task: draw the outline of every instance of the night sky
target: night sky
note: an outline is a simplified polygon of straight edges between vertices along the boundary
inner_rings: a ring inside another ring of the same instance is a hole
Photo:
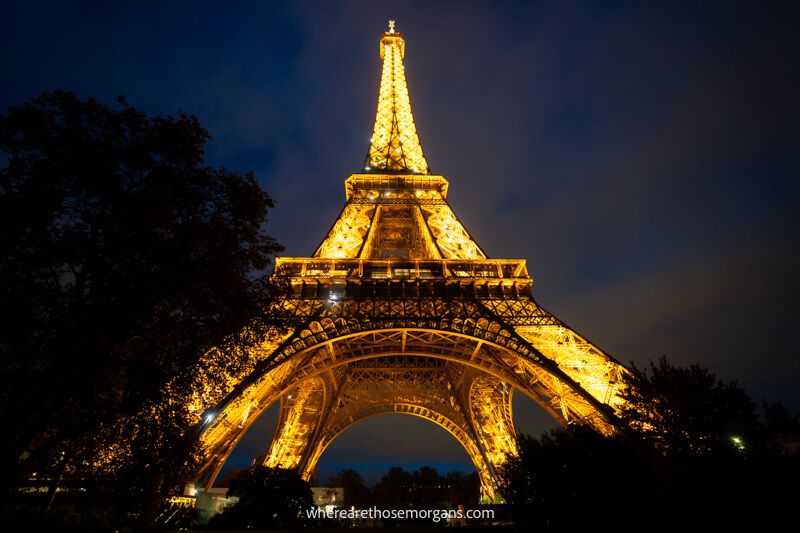
[[[45,90],[66,89],[110,103],[123,94],[132,106],[154,113],[184,111],[197,115],[212,134],[207,164],[253,172],[278,203],[267,226],[293,257],[311,254],[345,202],[343,180],[363,163],[373,123],[380,70],[377,40],[391,17],[407,40],[405,65],[418,132],[432,171],[450,179],[450,204],[490,257],[527,258],[537,301],[621,361],[643,365],[663,354],[676,364],[700,363],[727,380],[737,379],[758,402],[764,397],[800,412],[799,318],[800,225],[798,220],[800,53],[797,9],[777,3],[692,2],[682,3],[374,2],[221,3],[189,2],[23,2],[2,3],[0,109],[20,103]],[[414,417],[392,415],[370,419],[343,433],[319,462],[323,478],[341,468],[356,465],[370,480],[393,464],[472,470],[465,452],[444,430]],[[266,448],[275,424],[274,407],[245,437],[229,463],[241,465]],[[553,424],[528,400],[514,399],[518,429],[537,433]]]

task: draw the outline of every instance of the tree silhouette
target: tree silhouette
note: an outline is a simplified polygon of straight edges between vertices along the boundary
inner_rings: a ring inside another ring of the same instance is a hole
[[[622,408],[621,417],[626,424],[665,453],[682,456],[713,455],[738,452],[745,448],[757,435],[758,426],[754,403],[747,393],[734,382],[724,383],[709,371],[695,364],[687,367],[678,367],[670,364],[662,356],[656,363],[651,362],[649,368],[641,370],[634,366],[627,380],[629,386],[623,394],[628,403]]]
[[[344,507],[348,508],[352,506],[359,508],[366,508],[372,504],[372,499],[369,490],[360,474],[356,471],[352,469],[345,469],[335,475],[330,477],[327,483],[327,487],[342,487],[344,490]]]
[[[455,505],[475,506],[479,503],[481,484],[477,472],[473,472],[466,474],[454,471],[448,473],[445,477],[445,481],[447,488],[447,495],[446,500]]]
[[[779,403],[772,403],[764,401],[763,404],[763,413],[764,421],[762,437],[767,446],[771,446],[781,453],[796,453],[800,447],[800,417],[796,415],[792,415],[786,407]]]
[[[389,508],[396,507],[407,507],[409,504],[409,493],[412,481],[412,474],[401,467],[391,467],[373,487],[373,492],[376,502],[379,507]]]
[[[506,501],[515,511],[515,518],[518,522],[545,528],[585,527],[600,523],[597,518],[624,501],[628,518],[648,499],[648,462],[645,454],[631,446],[623,437],[608,438],[584,426],[570,426],[569,428],[552,431],[538,438],[527,435],[519,435],[519,455],[509,458],[499,469],[500,491]]]
[[[309,522],[306,512],[314,506],[312,493],[309,483],[305,481],[293,470],[271,468],[259,465],[255,465],[240,473],[232,482],[227,495],[239,497],[238,502],[225,508],[222,512],[212,517],[208,524],[210,528],[222,529],[245,528],[281,528],[303,526]]]
[[[603,524],[618,530],[641,530],[645,523],[648,529],[671,531],[690,525],[694,528],[742,528],[751,524],[763,529],[769,524],[791,523],[798,491],[795,481],[800,473],[800,456],[786,446],[796,440],[797,420],[779,405],[767,404],[765,423],[759,425],[751,398],[734,383],[724,383],[696,364],[686,368],[672,366],[663,357],[646,372],[635,369],[627,379],[626,404],[620,416],[630,429],[608,438],[581,426],[572,425],[539,437],[520,436],[520,453],[500,467],[501,492],[515,511],[515,520],[542,528],[566,529]]]
[[[5,167],[0,170],[0,366],[0,409],[6,429],[1,447],[4,487],[13,487],[35,472],[52,483],[69,476],[91,491],[99,483],[98,455],[116,456],[119,470],[114,477],[127,502],[153,500],[182,481],[195,440],[185,400],[175,392],[188,390],[200,354],[217,344],[254,342],[270,319],[263,312],[272,292],[264,275],[274,254],[281,249],[262,229],[273,202],[251,175],[210,168],[204,163],[204,146],[210,135],[192,115],[150,116],[120,101],[115,108],[70,93],[59,92],[42,95],[0,117],[0,150]],[[246,328],[255,335],[231,337]],[[240,362],[232,358],[223,363],[232,368]]]

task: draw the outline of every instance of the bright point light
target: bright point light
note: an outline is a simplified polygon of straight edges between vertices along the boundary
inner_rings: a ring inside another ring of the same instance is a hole
[[[366,173],[377,170],[379,174],[355,179],[348,186],[348,202],[312,261],[345,260],[325,268],[303,270],[303,278],[349,277],[355,264],[363,274],[362,261],[373,255],[366,245],[375,235],[366,230],[373,218],[380,227],[382,215],[376,213],[377,199],[383,198],[403,201],[409,187],[424,206],[400,207],[393,209],[418,209],[416,223],[429,226],[431,233],[423,232],[426,259],[431,251],[443,261],[448,259],[485,262],[485,266],[475,267],[475,277],[484,272],[506,275],[506,264],[517,276],[526,277],[525,263],[489,263],[444,200],[445,184],[432,177],[413,178],[405,174],[429,174],[411,113],[402,63],[402,38],[397,35],[398,48],[392,45],[381,51],[384,59],[375,129],[367,159],[361,164]],[[560,326],[556,328],[530,328],[517,330],[521,337],[543,350],[541,355],[551,360],[598,402],[615,408],[626,403],[618,395],[617,380],[622,369],[587,341],[569,329]],[[491,500],[494,495],[492,467],[502,463],[515,448],[513,426],[505,422],[497,390],[491,391],[494,381],[480,382],[480,402],[475,402],[470,418],[479,416],[480,422],[461,429],[468,442],[465,446],[479,474],[481,499]],[[271,466],[314,469],[316,444],[324,441],[328,427],[314,425],[319,421],[293,416],[307,409],[325,408],[313,403],[325,401],[325,395],[308,394],[304,390],[298,403],[289,392],[281,395],[292,410],[277,430],[265,464]],[[263,386],[245,388],[223,413],[223,422],[202,436],[205,463],[214,471],[224,457],[218,453],[244,432],[251,405],[280,393],[282,378],[265,380]],[[604,434],[613,432],[613,425],[593,416],[594,408],[582,399],[581,394],[563,393],[558,379],[554,378],[553,397],[559,396],[559,409],[569,426],[583,421]],[[329,314],[337,315],[347,309],[346,304],[339,308],[337,300],[349,295],[345,289],[339,294],[329,290],[329,299],[319,301]],[[554,376],[519,357],[520,370],[539,383]],[[379,341],[371,332],[358,332],[355,338],[390,344],[398,337]],[[317,371],[316,357],[291,371],[300,373],[312,368]],[[498,312],[504,317],[516,317],[522,310],[509,306]],[[386,260],[383,277],[406,277],[399,273],[392,274],[392,261]],[[328,344],[330,355],[323,364],[328,368],[335,366],[333,344]],[[241,382],[246,374],[238,373],[230,378],[230,386]],[[515,380],[500,386],[503,393],[514,388]],[[291,265],[305,264],[313,258],[297,258]],[[403,310],[413,317],[426,316],[417,310]],[[279,348],[277,340],[274,348],[270,346],[263,351],[273,353]],[[388,192],[389,185],[398,182],[403,186]],[[390,309],[397,309],[402,303],[391,302]],[[744,447],[736,449],[733,440],[730,445],[744,455]],[[299,304],[290,303],[291,308],[300,311]],[[394,152],[401,139],[403,148]],[[469,433],[480,426],[480,434]],[[420,329],[436,332],[438,327]],[[474,351],[473,359],[483,361]]]

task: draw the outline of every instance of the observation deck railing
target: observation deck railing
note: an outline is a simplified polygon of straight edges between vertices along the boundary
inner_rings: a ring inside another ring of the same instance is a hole
[[[290,258],[276,258],[276,275],[284,276],[297,281],[323,278],[338,279],[377,279],[396,280],[400,279],[423,280],[529,280],[525,260],[514,259],[455,260],[355,259]]]

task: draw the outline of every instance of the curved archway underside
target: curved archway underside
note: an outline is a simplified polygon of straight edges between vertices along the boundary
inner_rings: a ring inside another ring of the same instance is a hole
[[[189,412],[199,417],[212,407],[217,415],[202,428],[203,464],[197,475],[199,482],[210,484],[236,443],[257,416],[274,401],[281,401],[280,421],[265,461],[268,465],[297,468],[307,475],[325,448],[344,428],[370,414],[388,411],[420,415],[446,428],[462,443],[478,469],[486,496],[494,498],[496,469],[517,448],[509,403],[513,389],[521,390],[563,424],[582,422],[605,434],[615,432],[615,411],[623,402],[619,389],[623,367],[534,302],[526,262],[519,259],[489,259],[455,214],[447,199],[449,183],[443,176],[430,174],[415,128],[403,70],[404,38],[392,27],[380,37],[380,55],[384,65],[370,151],[362,171],[345,180],[346,203],[313,257],[277,258],[275,276],[287,282],[287,291],[269,312],[296,325],[292,333],[276,336],[255,349],[224,353],[224,349],[211,350],[198,371],[197,385],[190,394]]]
[[[443,427],[463,445],[479,473],[486,497],[496,497],[496,469],[516,448],[516,436],[511,415],[511,393],[518,388],[563,424],[582,422],[607,435],[616,431],[614,411],[623,401],[619,396],[619,378],[624,368],[529,299],[475,301],[413,298],[408,300],[378,301],[282,300],[277,304],[289,316],[303,321],[283,343],[271,343],[256,351],[246,374],[232,380],[230,390],[215,419],[202,433],[204,460],[197,476],[199,482],[210,486],[233,448],[260,413],[275,401],[281,401],[277,430],[263,462],[269,466],[295,468],[308,477],[325,449],[345,428],[370,415],[393,412],[421,416]]]

